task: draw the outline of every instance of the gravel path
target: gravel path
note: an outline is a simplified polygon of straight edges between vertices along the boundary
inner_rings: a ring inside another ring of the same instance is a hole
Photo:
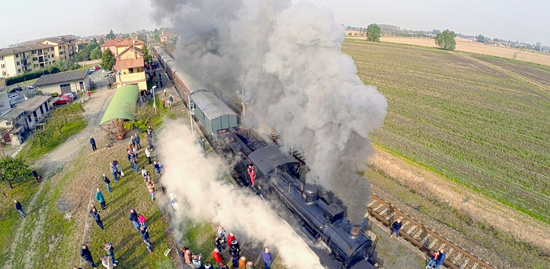
[[[89,137],[93,135],[101,146],[100,129],[98,125],[115,91],[106,88],[102,88],[93,94],[90,99],[84,97],[86,101],[83,106],[85,110],[84,114],[84,118],[88,123],[87,127],[79,133],[73,136],[52,152],[37,160],[33,167],[38,168],[44,168],[44,180],[25,211],[30,212],[34,210],[37,203],[37,199],[41,194],[46,184],[55,184],[62,176],[56,177],[57,180],[51,180],[56,172],[62,171],[65,166],[70,164],[79,154],[89,146]],[[10,246],[10,255],[3,269],[13,268],[14,258],[17,247],[23,238],[28,238],[30,234],[23,234],[25,228],[32,230],[30,237],[30,246],[35,245],[37,240],[43,232],[45,221],[47,214],[43,214],[44,211],[47,204],[38,209],[38,219],[32,228],[27,227],[27,221],[29,218],[24,219],[16,231],[15,239]],[[30,250],[25,253],[23,261],[15,261],[19,268],[33,268],[33,261],[36,253]],[[48,188],[48,193],[44,195],[46,201],[52,198],[55,188]]]

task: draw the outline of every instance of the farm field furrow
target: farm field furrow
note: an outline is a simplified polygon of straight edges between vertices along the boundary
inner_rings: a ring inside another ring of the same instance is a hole
[[[478,192],[550,224],[550,213],[547,209],[550,204],[550,152],[550,112],[550,99],[541,98],[541,89],[534,84],[485,65],[468,57],[474,57],[498,66],[541,84],[548,85],[546,79],[550,77],[550,68],[498,58],[449,52],[435,49],[384,43],[376,43],[357,40],[346,40],[343,45],[343,51],[352,57],[356,63],[359,76],[368,84],[374,85],[387,97],[389,104],[387,117],[383,128],[372,135],[373,143],[380,145]]]

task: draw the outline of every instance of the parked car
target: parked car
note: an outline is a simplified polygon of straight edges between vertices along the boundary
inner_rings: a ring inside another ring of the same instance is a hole
[[[88,75],[90,75],[95,71],[93,69],[89,69],[88,71]]]
[[[10,94],[9,97],[9,103],[12,104],[16,103],[17,102],[21,99],[19,95],[17,94]]]
[[[67,96],[62,96],[57,99],[57,100],[53,102],[53,106],[55,106],[65,104],[71,102],[71,98]]]
[[[102,68],[98,65],[97,65],[93,67],[94,71],[101,69]]]
[[[19,86],[17,86],[15,87],[8,92],[11,93],[15,93],[19,91],[22,91],[22,88]]]
[[[77,99],[78,95],[76,93],[72,92],[66,92],[61,96],[67,96],[73,100]]]
[[[36,89],[36,86],[32,85],[28,85],[27,88],[28,89]]]

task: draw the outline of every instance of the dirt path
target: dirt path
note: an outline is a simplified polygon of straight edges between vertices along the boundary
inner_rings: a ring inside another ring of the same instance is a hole
[[[436,196],[442,201],[444,201],[457,210],[461,212],[465,212],[479,222],[486,223],[499,230],[509,234],[518,240],[523,241],[546,250],[550,252],[550,226],[542,222],[470,190],[465,187],[450,181],[439,176],[422,168],[409,163],[388,153],[381,150],[377,150],[377,155],[373,164],[376,168],[381,170],[389,176],[408,188],[418,193],[429,193]]]
[[[89,136],[95,136],[97,140],[101,140],[99,136],[100,132],[98,125],[115,91],[102,88],[92,95],[92,97],[84,103],[84,118],[88,123],[87,127],[79,133],[73,136],[52,152],[37,160],[33,167],[40,168],[44,168],[44,180],[25,211],[30,212],[34,210],[39,196],[40,197],[45,186],[48,185],[48,191],[42,200],[49,201],[51,198],[55,189],[52,185],[62,177],[56,177],[58,180],[50,180],[56,172],[62,171],[65,166],[70,164],[82,150],[89,146]],[[15,239],[10,246],[10,255],[3,268],[4,269],[14,268],[13,266],[15,254],[18,245],[23,239],[30,240],[30,246],[34,246],[37,240],[43,232],[46,216],[43,211],[46,206],[42,202],[42,206],[38,210],[38,220],[34,223],[27,223],[28,218],[23,221],[16,231]],[[33,262],[36,253],[32,251],[28,251],[24,256],[23,260],[19,262],[16,261],[20,268],[33,268]],[[25,230],[32,230],[31,234],[24,233]],[[34,227],[27,227],[32,224]]]

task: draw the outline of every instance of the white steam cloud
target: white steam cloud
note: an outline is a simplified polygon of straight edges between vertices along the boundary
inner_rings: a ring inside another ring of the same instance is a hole
[[[285,151],[291,148],[303,150],[311,171],[308,175],[308,180],[317,182],[325,188],[333,191],[348,206],[348,216],[355,221],[363,217],[370,194],[370,186],[354,172],[364,169],[368,157],[375,154],[367,135],[382,125],[387,110],[387,101],[374,87],[365,85],[357,75],[357,70],[352,59],[341,52],[341,45],[344,39],[344,27],[336,23],[331,11],[306,2],[294,4],[289,0],[163,0],[154,2],[157,18],[169,19],[180,38],[174,55],[183,70],[211,89],[220,91],[226,96],[237,94],[248,106],[247,116],[243,121],[252,128],[265,124],[275,128],[284,142]]]
[[[318,258],[285,221],[278,217],[268,203],[262,200],[256,195],[226,183],[221,178],[223,173],[222,162],[216,157],[206,159],[188,127],[180,121],[168,122],[158,137],[159,145],[158,149],[160,158],[166,169],[160,180],[168,193],[174,193],[180,202],[185,198],[186,206],[179,205],[179,209],[172,218],[172,223],[177,236],[181,239],[181,232],[177,230],[186,217],[190,217],[198,221],[205,221],[219,223],[226,228],[228,232],[243,233],[249,238],[265,244],[277,250],[286,268],[322,268]]]

